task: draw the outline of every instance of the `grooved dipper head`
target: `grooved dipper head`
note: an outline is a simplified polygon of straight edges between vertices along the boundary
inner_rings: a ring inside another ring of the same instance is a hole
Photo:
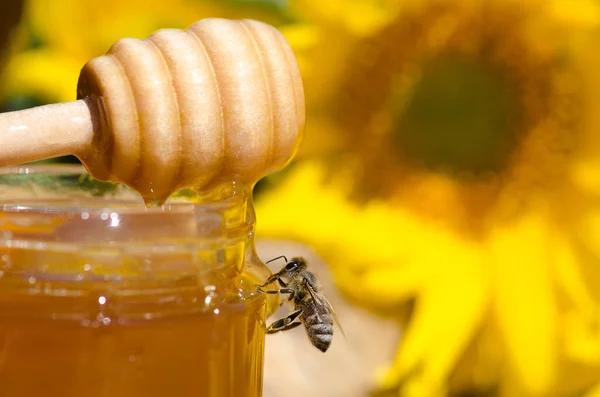
[[[90,97],[96,100],[100,118],[92,147],[76,154],[97,179],[123,182],[140,192],[147,201],[164,201],[176,189],[192,186],[200,188],[230,180],[251,183],[284,166],[293,156],[301,137],[305,121],[303,88],[296,60],[287,42],[275,28],[256,21],[246,20],[205,19],[195,23],[186,31],[171,29],[157,31],[145,40],[123,39],[115,43],[106,55],[91,59],[82,70],[78,85],[78,98]]]

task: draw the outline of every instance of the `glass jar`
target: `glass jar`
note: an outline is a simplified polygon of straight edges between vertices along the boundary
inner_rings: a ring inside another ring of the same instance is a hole
[[[219,187],[204,195],[192,190],[180,191],[161,207],[146,208],[137,194],[121,184],[104,183],[93,179],[77,166],[42,166],[0,169],[0,382],[0,396],[166,397],[261,396],[265,315],[277,304],[256,291],[255,284],[265,280],[270,271],[255,257],[253,242],[254,219],[249,189],[232,185]]]

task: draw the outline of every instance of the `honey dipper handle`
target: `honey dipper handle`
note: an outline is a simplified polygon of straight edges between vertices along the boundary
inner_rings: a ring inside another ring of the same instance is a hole
[[[65,155],[81,153],[90,147],[93,138],[98,116],[95,104],[91,99],[87,98],[71,102],[47,105],[28,109],[0,114],[0,166],[16,165],[22,163]]]

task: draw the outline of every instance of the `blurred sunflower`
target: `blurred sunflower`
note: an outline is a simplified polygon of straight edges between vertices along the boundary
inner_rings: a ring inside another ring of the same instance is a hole
[[[75,0],[28,0],[20,36],[21,51],[16,51],[9,61],[2,79],[2,100],[14,96],[35,98],[37,103],[43,103],[75,100],[75,90],[80,69],[89,59],[104,54],[114,42],[123,37],[143,38],[161,28],[186,28],[197,20],[208,17],[247,18],[259,19],[277,26],[285,19],[280,9],[273,0],[225,0],[221,1],[197,0],[103,0],[99,2]]]
[[[376,310],[401,314],[411,308],[395,361],[377,377],[380,389],[399,389],[402,396],[477,395],[523,397],[600,396],[600,128],[597,45],[600,11],[595,1],[437,0],[334,2],[299,0],[290,2],[305,22],[287,27],[285,32],[299,55],[309,104],[305,156],[281,177],[279,185],[258,197],[258,236],[296,237],[314,246],[328,259],[340,288],[351,298]],[[318,146],[326,146],[329,156],[309,156]]]

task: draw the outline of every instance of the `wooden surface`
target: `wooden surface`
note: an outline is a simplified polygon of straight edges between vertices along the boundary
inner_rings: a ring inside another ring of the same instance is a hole
[[[78,101],[0,114],[0,166],[11,165],[70,154],[77,156],[96,179],[124,183],[137,191],[149,202],[162,202],[174,191],[186,187],[204,188],[230,182],[252,183],[286,165],[294,154],[302,136],[305,120],[304,95],[300,73],[294,54],[282,34],[273,27],[258,21],[209,18],[194,23],[188,30],[163,29],[142,40],[128,38],[117,41],[105,55],[92,59],[83,67],[77,89]]]
[[[371,388],[374,370],[394,358],[400,333],[396,325],[346,303],[337,291],[325,264],[311,249],[299,243],[271,240],[258,240],[257,251],[261,259],[265,261],[280,255],[305,257],[309,262],[309,268],[317,274],[324,288],[324,292],[336,310],[346,334],[346,339],[336,329],[331,347],[326,353],[322,353],[310,344],[303,327],[298,327],[292,330],[267,336],[265,356],[264,397],[340,397],[367,396]],[[272,317],[267,320],[268,324],[290,312],[291,306],[286,304]],[[279,270],[283,263],[277,261],[269,265],[273,271]]]
[[[149,201],[162,201],[179,188],[194,186],[200,188],[233,180],[252,183],[287,164],[296,150],[304,127],[304,96],[300,72],[292,50],[281,33],[271,26],[257,21],[209,18],[193,23],[188,30],[166,29],[157,31],[144,40],[122,38],[112,46],[106,55],[92,59],[82,69],[77,90],[78,98],[91,97],[102,98],[99,108],[109,123],[100,123],[103,137],[97,140],[104,150],[91,150],[77,154],[95,177],[101,180],[121,181],[131,186]]]
[[[92,143],[94,136],[94,126],[97,122],[98,115],[94,102],[87,99],[70,102],[46,105],[24,110],[9,112],[0,114],[0,166],[16,165],[28,162],[78,153],[87,150]]]

